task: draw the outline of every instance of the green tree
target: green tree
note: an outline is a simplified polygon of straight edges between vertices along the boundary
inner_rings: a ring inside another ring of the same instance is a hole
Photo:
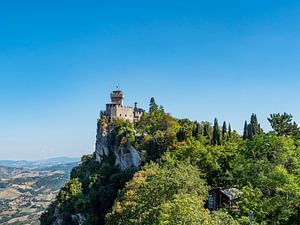
[[[263,224],[296,224],[298,212],[298,208],[300,199],[300,182],[299,178],[300,166],[300,162],[299,158],[300,150],[292,138],[277,135],[273,132],[256,135],[251,139],[247,140],[240,148],[240,152],[233,162],[233,173],[236,183],[243,187],[241,199],[238,203],[240,209],[247,210],[254,210],[256,214],[256,222]],[[243,218],[243,215],[238,214],[238,218]]]
[[[195,121],[194,124],[195,124],[194,127],[193,133],[192,135],[195,139],[200,140],[201,138],[201,136],[203,136],[204,129],[203,128],[199,122]]]
[[[250,139],[255,135],[262,133],[262,130],[259,123],[258,122],[256,114],[253,113],[251,116],[250,123],[248,126],[248,138],[250,138]]]
[[[150,100],[149,109],[149,113],[152,114],[154,112],[158,111],[159,108],[155,101],[156,100],[152,97]],[[161,107],[162,111],[164,111],[163,107]]]
[[[118,146],[122,145],[123,146],[133,144],[135,140],[135,132],[132,126],[132,122],[131,124],[128,120],[118,119],[114,119],[113,122],[113,126],[115,130],[116,135],[115,136],[115,142],[114,144]]]
[[[219,127],[218,121],[216,117],[214,121],[213,132],[212,141],[212,145],[220,145],[221,143],[221,133]]]
[[[211,134],[210,130],[211,126],[210,126],[209,122],[205,122],[204,125],[204,134],[202,135],[209,137],[210,137],[210,132]]]
[[[248,124],[246,120],[244,124],[243,135],[243,139],[245,140],[249,137],[248,132]]]
[[[232,136],[232,133],[231,124],[229,123],[228,130],[228,134],[230,140]]]
[[[151,161],[155,161],[176,142],[178,133],[180,128],[182,128],[178,122],[178,121],[168,114],[160,111],[156,111],[150,114],[146,113],[142,116],[141,120],[137,123],[135,128],[139,134],[143,134],[142,138],[136,146],[142,153],[146,162]],[[183,138],[185,138],[185,132],[184,130]]]
[[[172,157],[176,157],[176,160],[183,161],[187,161],[191,164],[198,167],[200,171],[204,171],[204,176],[209,186],[225,186],[232,185],[232,163],[236,156],[239,148],[239,144],[235,142],[226,142],[221,146],[215,146],[205,145],[199,141],[193,139],[189,139],[184,145],[180,145],[175,149],[170,150]]]
[[[200,200],[196,193],[178,193],[180,194],[175,194],[171,200],[162,203],[160,213],[158,219],[158,224],[163,225],[174,225],[172,224],[183,225],[193,224],[195,225],[199,224],[206,225],[212,225],[210,216],[206,210],[204,209],[203,205],[199,204]]]
[[[181,119],[177,121],[180,126],[179,131],[177,133],[177,140],[180,141],[184,141],[193,136],[193,132],[195,131],[195,123],[187,119]]]
[[[223,141],[226,140],[227,130],[227,125],[225,121],[223,122],[222,131],[222,137]]]
[[[276,133],[280,136],[285,136],[296,135],[300,133],[298,125],[294,122],[292,121],[293,117],[291,114],[287,114],[286,112],[283,114],[278,113],[274,114],[271,114],[269,119],[267,120],[270,122],[271,126]]]
[[[211,142],[212,132],[213,128],[212,128],[210,123],[208,122],[202,122],[201,124],[203,127],[203,131],[204,143],[209,144],[210,146]]]
[[[122,224],[126,225],[133,224],[174,224],[175,221],[182,221],[176,224],[197,224],[209,224],[209,212],[203,208],[207,193],[207,188],[204,181],[200,178],[201,174],[195,167],[184,162],[178,162],[166,155],[159,164],[153,163],[148,165],[134,176],[133,180],[126,185],[125,189],[121,191],[119,196],[113,207],[112,212],[107,215],[107,225],[113,224],[114,225]],[[198,213],[195,215],[191,214]]]
[[[76,179],[71,179],[60,192],[59,194],[59,198],[61,201],[65,201],[82,194],[82,184],[78,178],[74,178]]]

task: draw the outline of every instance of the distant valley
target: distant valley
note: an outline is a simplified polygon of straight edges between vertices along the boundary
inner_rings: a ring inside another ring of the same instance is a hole
[[[0,160],[0,224],[4,225],[9,224],[17,225],[24,224],[39,224],[38,218],[55,197],[60,189],[68,181],[71,170],[79,164],[80,159],[75,158],[59,157],[61,158],[56,158],[38,161],[22,161]]]

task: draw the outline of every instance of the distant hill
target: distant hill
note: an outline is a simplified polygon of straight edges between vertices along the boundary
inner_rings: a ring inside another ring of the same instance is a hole
[[[61,165],[66,164],[76,163],[80,161],[80,159],[79,158],[61,157],[55,157],[57,158],[52,158],[44,160],[31,161],[21,160],[17,161],[11,160],[0,160],[0,166],[12,167],[17,168],[32,169],[36,169],[47,168],[53,166]]]
[[[43,167],[37,168],[39,169],[35,169],[33,170],[40,171],[63,171],[68,174],[70,173],[73,168],[79,165],[79,162],[72,162],[74,163],[60,164],[54,165]]]
[[[80,158],[63,157],[54,157],[56,158],[52,158],[44,160],[38,161],[41,162],[56,164],[66,164],[75,162],[79,162],[80,160]]]
[[[8,167],[6,166],[0,166],[0,179],[7,179],[19,174],[22,173],[23,170],[19,168]]]

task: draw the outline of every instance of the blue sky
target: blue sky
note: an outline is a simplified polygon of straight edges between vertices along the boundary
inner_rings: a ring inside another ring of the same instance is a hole
[[[64,1],[2,0],[0,6],[0,159],[38,159],[61,155],[78,156],[93,152],[96,132],[96,121],[99,113],[109,99],[109,92],[119,84],[126,94],[126,103],[131,106],[136,100],[146,109],[152,96],[176,117],[212,121],[216,116],[220,123],[224,120],[231,122],[233,128],[241,132],[244,120],[249,119],[251,113],[256,112],[264,130],[270,129],[266,119],[270,113],[286,111],[293,114],[296,121],[300,123],[299,90],[300,75],[300,2],[292,0],[211,1]]]

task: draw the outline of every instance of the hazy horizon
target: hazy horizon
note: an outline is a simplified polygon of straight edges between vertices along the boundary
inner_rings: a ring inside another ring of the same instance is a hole
[[[70,1],[62,1],[41,2],[30,0],[25,2],[5,1],[0,8],[0,50],[0,104],[0,159],[31,160],[43,159],[59,156],[79,157],[93,152],[96,138],[96,124],[99,113],[108,101],[110,93],[118,84],[125,93],[125,104],[133,106],[136,100],[143,108],[148,109],[150,97],[155,97],[156,101],[175,117],[212,122],[216,116],[221,124],[224,120],[231,123],[233,129],[241,132],[245,121],[250,119],[251,113],[256,113],[264,131],[270,129],[267,119],[270,113],[287,112],[293,114],[295,122],[300,123],[299,91],[300,51],[299,29],[300,17],[300,2],[294,0],[286,2],[276,0],[243,2],[239,1],[163,1],[142,2],[138,1],[122,2],[112,2],[90,1],[82,3]]]
[[[36,161],[41,161],[52,160],[56,159],[65,158],[74,160],[77,159],[75,160],[79,159],[80,161],[81,156],[77,157],[61,156],[58,156],[54,157],[39,159],[35,159],[31,160],[29,159],[25,160],[19,159],[21,160],[11,159],[0,159],[0,163],[2,161],[29,161],[27,162]]]

